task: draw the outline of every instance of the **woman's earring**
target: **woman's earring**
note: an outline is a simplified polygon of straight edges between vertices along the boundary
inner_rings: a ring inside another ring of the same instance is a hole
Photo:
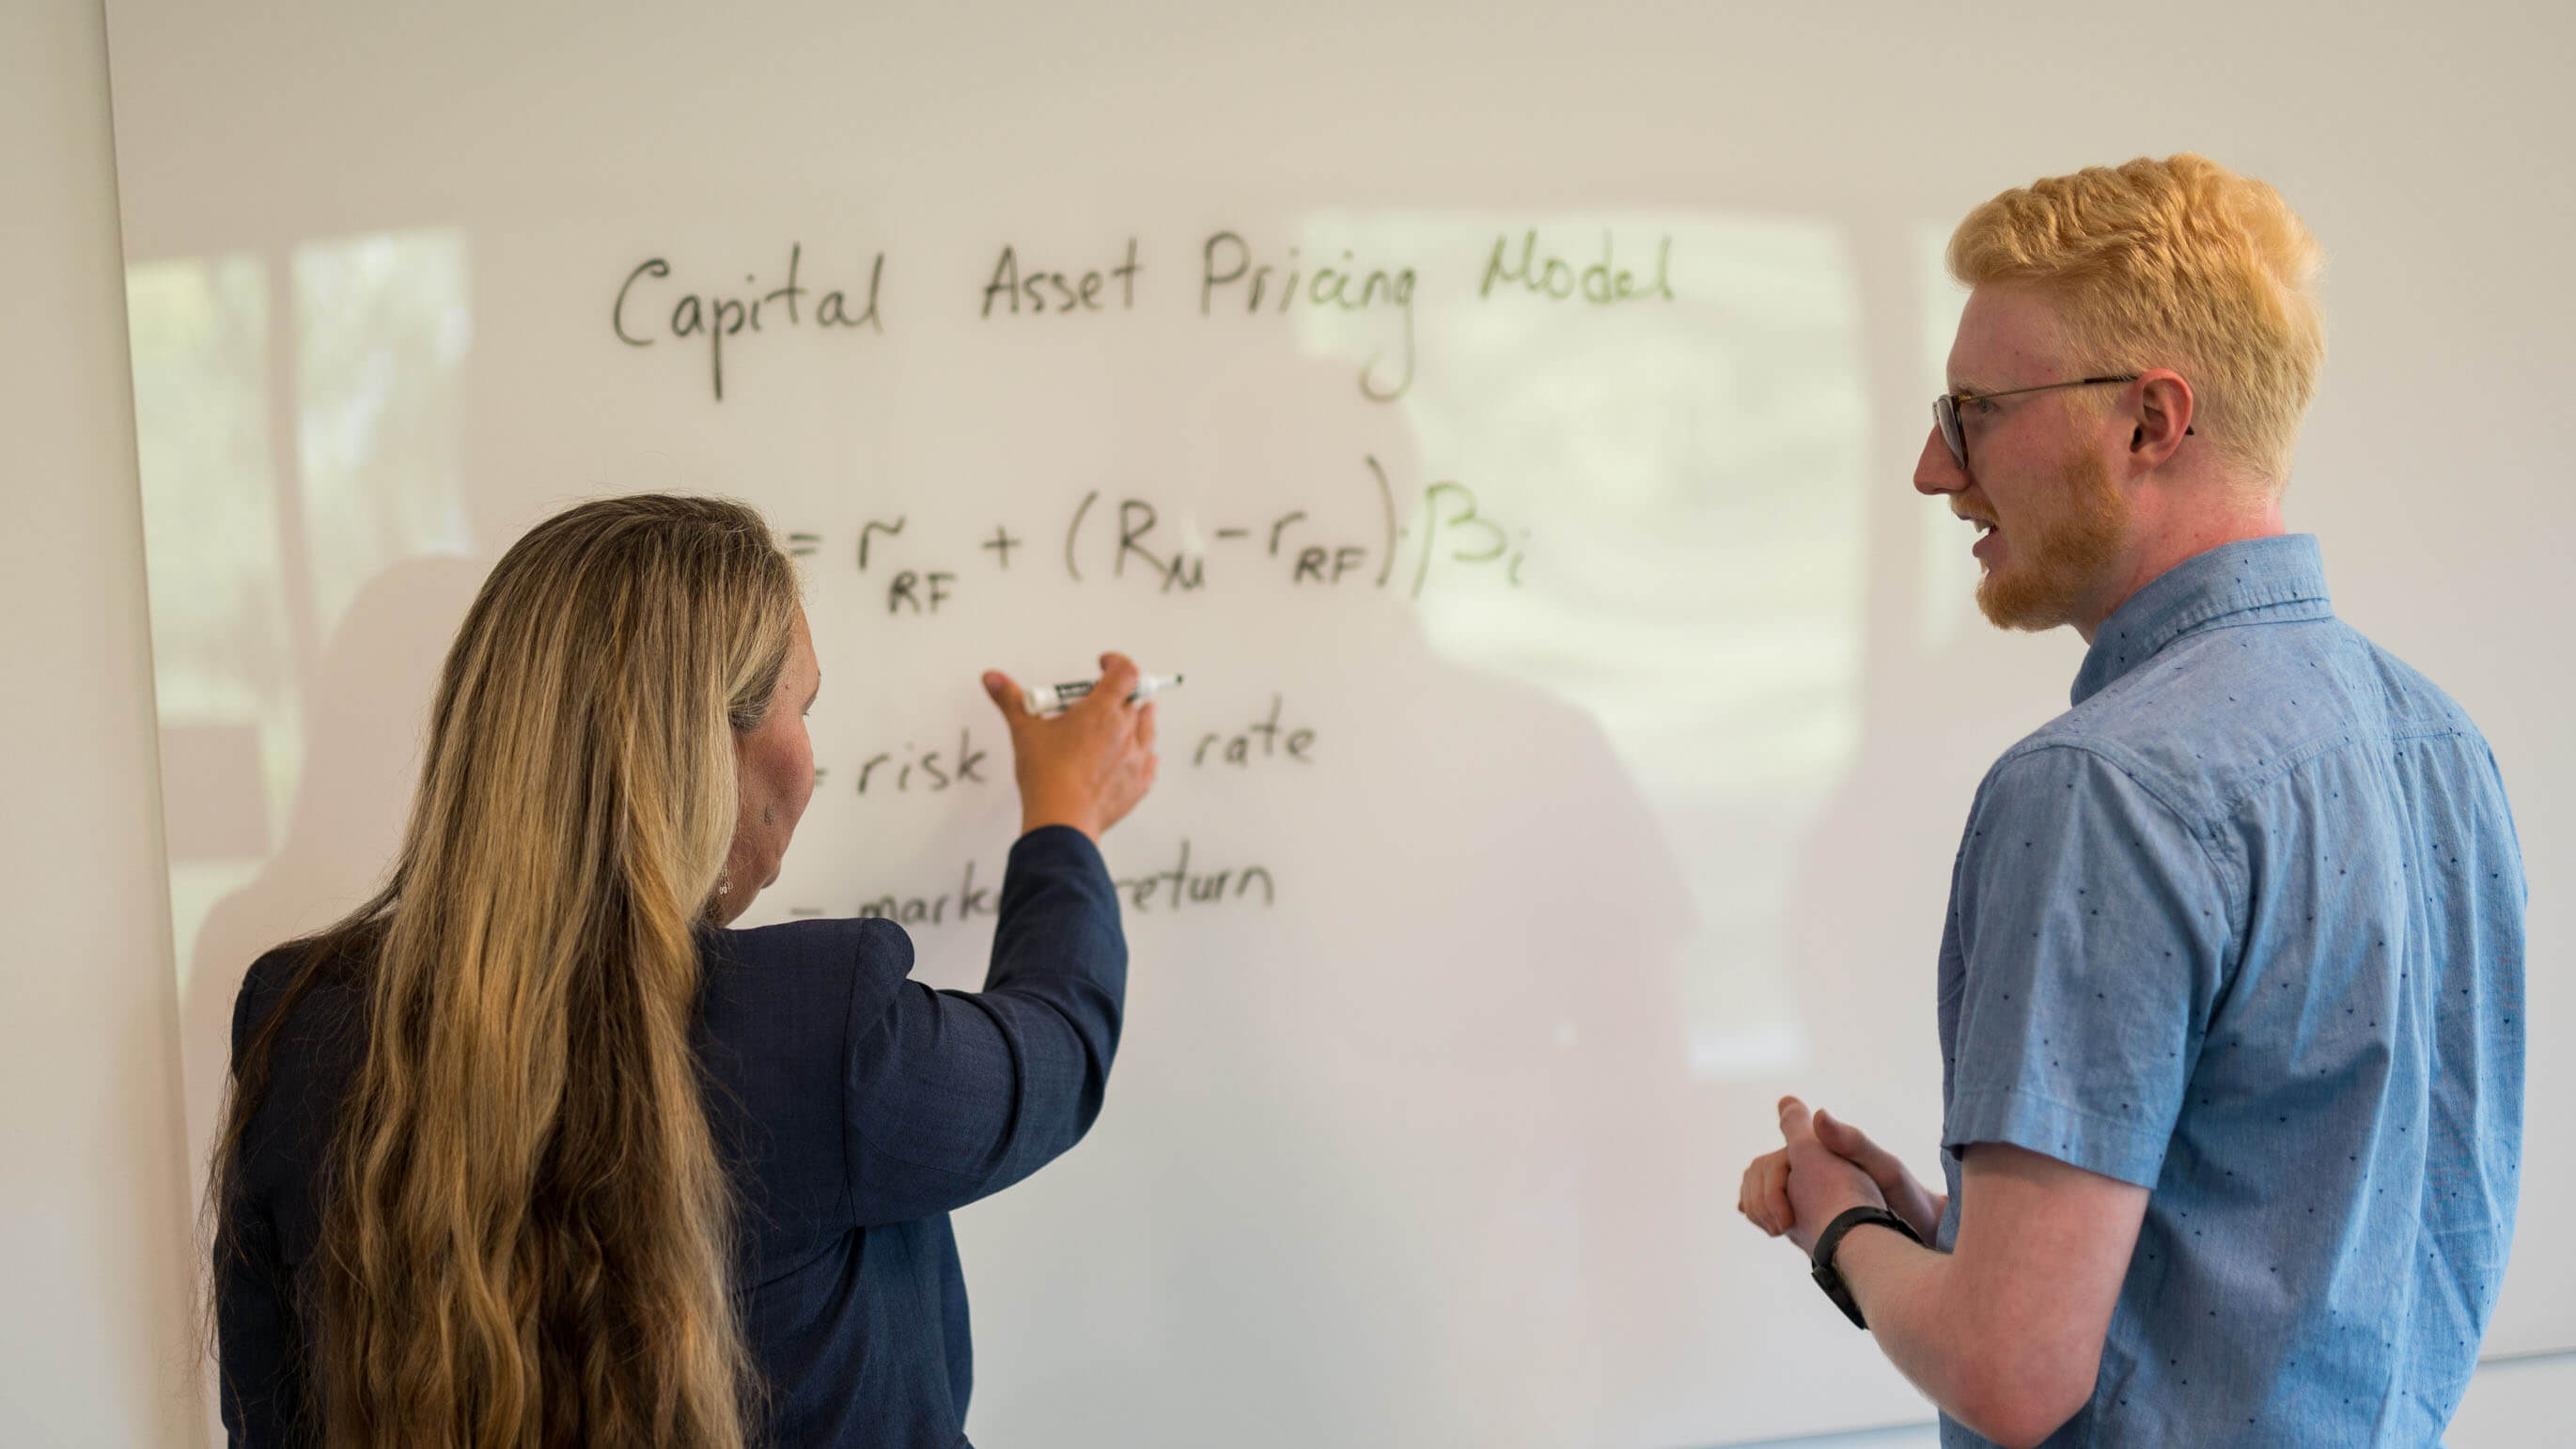
[[[729,872],[720,873],[716,888],[716,894],[720,897],[730,893],[730,877]]]

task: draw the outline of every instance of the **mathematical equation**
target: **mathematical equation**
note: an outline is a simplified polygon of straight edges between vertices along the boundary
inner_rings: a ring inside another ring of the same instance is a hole
[[[1409,520],[1399,517],[1395,490],[1376,457],[1362,459],[1380,505],[1382,526],[1372,538],[1337,535],[1303,508],[1234,517],[1200,537],[1196,529],[1173,527],[1154,500],[1090,490],[1071,505],[1059,532],[1050,527],[1045,537],[1070,583],[1141,585],[1161,594],[1200,594],[1235,568],[1282,578],[1293,588],[1397,587],[1416,600],[1439,574],[1473,572],[1519,588],[1531,533],[1486,515],[1474,489],[1457,481],[1434,482],[1419,490],[1418,507]],[[996,523],[990,535],[956,542],[985,556],[970,567],[899,567],[886,560],[889,539],[919,547],[908,514],[863,520],[846,543],[859,571],[879,583],[887,615],[934,616],[970,586],[970,573],[1010,571],[1015,556],[1036,545],[1008,523]],[[825,554],[837,541],[827,531],[799,530],[786,534],[788,550],[801,558]]]

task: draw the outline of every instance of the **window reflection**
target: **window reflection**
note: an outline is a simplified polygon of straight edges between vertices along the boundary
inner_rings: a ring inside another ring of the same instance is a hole
[[[283,819],[301,733],[294,702],[297,666],[285,595],[268,390],[269,272],[258,256],[229,255],[138,264],[128,271],[128,306],[158,708],[164,736],[165,794],[175,916],[183,949],[210,900],[247,878],[273,845],[274,822]]]
[[[425,553],[463,554],[470,550],[461,486],[461,367],[472,334],[464,237],[436,230],[303,245],[294,254],[296,321],[296,440],[318,634],[326,639],[359,588],[394,562]]]
[[[436,662],[475,582],[460,502],[461,372],[471,333],[466,245],[460,232],[438,231],[307,242],[289,252],[145,261],[128,268],[128,303],[175,939],[179,947],[184,1085],[192,1161],[205,1161],[221,1101],[233,998],[248,963],[269,946],[328,923],[373,889],[397,838]]]
[[[1508,276],[1482,296],[1451,291],[1418,305],[1416,374],[1400,405],[1419,445],[1423,477],[1464,481],[1488,515],[1536,526],[1518,588],[1496,575],[1461,580],[1421,598],[1423,627],[1451,660],[1527,681],[1590,711],[1665,834],[1698,922],[1681,967],[1694,1071],[1705,1076],[1747,1076],[1799,1060],[1806,1049],[1783,968],[1783,919],[1801,840],[1854,757],[1859,737],[1866,551],[1862,499],[1867,413],[1854,261],[1838,227],[1801,219],[1639,213],[1552,219],[1398,216],[1317,218],[1300,237],[1305,257],[1404,255],[1443,275],[1487,276],[1498,244]],[[1308,349],[1363,362],[1389,344],[1383,319],[1313,308],[1302,315]],[[1609,280],[1625,270],[1636,290],[1619,301]],[[1563,275],[1537,275],[1549,255],[1565,259]]]

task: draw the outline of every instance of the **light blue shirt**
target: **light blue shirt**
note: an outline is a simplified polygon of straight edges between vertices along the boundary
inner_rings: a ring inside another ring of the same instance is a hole
[[[2073,708],[2005,753],[1979,788],[1958,857],[1938,976],[1950,1209],[1938,1245],[1955,1243],[1963,1202],[1959,1152],[1971,1143],[2009,1143],[2152,1191],[2109,1327],[2094,1396],[2049,1445],[2423,1445],[2436,1443],[2469,1378],[2508,1254],[2520,1174],[2525,878],[2500,775],[2484,738],[2443,691],[2333,617],[2315,540],[2293,535],[2231,544],[2190,559],[2147,585],[2102,625],[2073,685]],[[1945,1418],[1945,1446],[1988,1442]]]

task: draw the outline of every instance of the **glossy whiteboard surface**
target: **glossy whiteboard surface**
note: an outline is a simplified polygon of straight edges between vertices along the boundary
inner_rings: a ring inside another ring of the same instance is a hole
[[[813,719],[822,782],[781,881],[750,919],[878,910],[910,924],[927,980],[977,981],[1014,809],[1003,737],[974,675],[1077,680],[1113,645],[1188,683],[1162,702],[1163,784],[1108,844],[1134,954],[1127,1032],[1103,1120],[1073,1155],[957,1220],[975,1309],[977,1442],[1010,1445],[1694,1445],[1917,1419],[1921,1402],[1731,1205],[1784,1089],[1829,1104],[1932,1172],[1939,1114],[1932,967],[1959,820],[1986,763],[2064,705],[2079,641],[1993,634],[1973,612],[1969,532],[1907,485],[1961,297],[1938,266],[1949,224],[1996,189],[2085,164],[2194,148],[2277,183],[2330,249],[2332,356],[2291,499],[2351,620],[2450,688],[2490,732],[2519,812],[2533,882],[2531,1198],[2574,1192],[2564,910],[2576,815],[2560,573],[2576,505],[2560,426],[2575,361],[2552,62],[2576,36],[2555,11],[2311,24],[2183,5],[2165,33],[2056,6],[1288,7],[625,6],[584,17],[514,6],[276,6],[253,18],[142,0],[109,8],[191,1116],[202,1151],[234,985],[257,950],[341,912],[375,881],[401,822],[431,673],[490,557],[552,508],[599,492],[680,487],[752,499],[799,554],[825,681]],[[2491,1346],[2576,1344],[2565,1243],[2525,1234]]]

